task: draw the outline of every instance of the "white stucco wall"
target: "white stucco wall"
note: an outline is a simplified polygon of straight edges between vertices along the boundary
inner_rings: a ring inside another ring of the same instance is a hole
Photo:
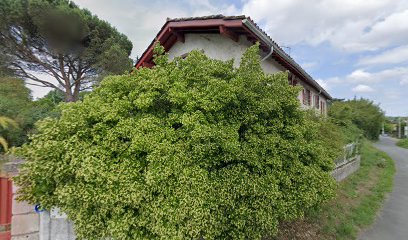
[[[185,42],[176,42],[173,46],[168,52],[170,60],[177,56],[180,56],[189,52],[193,50],[201,50],[208,56],[213,59],[226,60],[234,59],[234,66],[238,67],[242,56],[246,49],[252,45],[252,43],[248,41],[245,36],[240,36],[239,40],[240,41],[236,42],[229,38],[223,36],[219,34],[185,34]],[[279,71],[285,71],[286,69],[282,66],[272,59],[267,60],[262,62],[261,65],[264,71],[268,73],[275,73]],[[262,53],[262,55],[266,55],[268,53]]]
[[[227,60],[234,59],[234,66],[238,67],[242,56],[246,49],[253,44],[247,40],[246,37],[241,35],[238,42],[236,42],[229,38],[219,34],[214,33],[212,34],[200,34],[197,33],[193,34],[185,34],[185,43],[177,42],[172,46],[168,52],[170,60],[178,56],[188,53],[193,50],[202,50],[208,57],[225,61]],[[284,71],[288,70],[271,58],[269,58],[262,62],[261,61],[261,66],[266,73],[275,73],[280,71]],[[310,90],[312,94],[312,104],[309,106],[303,105],[303,97],[302,92],[299,93],[298,98],[301,104],[302,108],[313,108],[320,113],[320,109],[315,109],[314,96],[319,93],[302,81],[298,80],[300,85]],[[327,106],[326,98],[320,94],[320,99],[324,101],[326,106]],[[265,57],[268,53],[262,51],[261,57]]]
[[[171,48],[168,52],[170,59],[187,53],[193,50],[202,50],[205,54],[211,58],[225,61],[226,60],[234,59],[234,65],[238,67],[241,56],[250,45],[250,44],[245,42],[241,37],[238,43],[219,34],[185,34],[185,42],[176,42]]]

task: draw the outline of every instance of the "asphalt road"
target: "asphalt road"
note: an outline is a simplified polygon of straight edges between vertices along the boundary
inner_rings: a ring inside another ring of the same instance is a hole
[[[389,137],[381,137],[379,142],[375,144],[375,147],[387,153],[395,161],[397,170],[395,177],[393,190],[387,199],[376,220],[372,227],[362,234],[359,239],[364,240],[408,240],[408,149],[405,149],[395,146],[397,140]]]

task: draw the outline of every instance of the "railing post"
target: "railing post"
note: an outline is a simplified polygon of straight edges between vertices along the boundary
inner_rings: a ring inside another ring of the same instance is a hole
[[[12,212],[12,182],[6,177],[0,177],[0,240],[10,240],[11,238],[10,228],[11,224]]]

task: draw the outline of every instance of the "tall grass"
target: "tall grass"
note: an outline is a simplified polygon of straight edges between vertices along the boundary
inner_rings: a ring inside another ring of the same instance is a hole
[[[404,139],[402,139],[397,142],[397,145],[401,147],[406,148],[408,149],[408,138]]]

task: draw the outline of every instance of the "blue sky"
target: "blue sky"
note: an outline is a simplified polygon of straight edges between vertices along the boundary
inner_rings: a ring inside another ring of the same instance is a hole
[[[134,47],[132,54],[134,58],[142,53],[168,17],[200,16],[213,14],[236,15],[244,14],[251,17],[257,23],[276,41],[287,50],[290,55],[314,77],[334,98],[344,98],[363,97],[371,99],[382,107],[388,115],[394,116],[399,115],[408,116],[408,0],[297,0],[226,0],[222,1],[202,0],[114,0],[73,0],[80,6],[89,10],[113,25],[121,32],[127,35],[133,43]],[[43,95],[46,91],[35,87],[32,94],[36,97]]]

